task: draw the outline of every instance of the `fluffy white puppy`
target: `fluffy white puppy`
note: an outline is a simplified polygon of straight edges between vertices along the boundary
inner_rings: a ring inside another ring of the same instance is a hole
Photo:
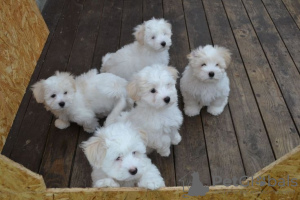
[[[172,33],[171,30],[171,24],[163,19],[157,19],[153,18],[136,27],[133,34],[135,37],[136,41],[130,44],[126,45],[115,53],[109,53],[105,55],[102,59],[102,65],[101,72],[107,72],[112,73],[128,80],[129,80],[132,75],[145,67],[156,63],[161,64],[168,65],[169,61],[169,55],[168,50],[172,43],[171,38]]]
[[[70,124],[70,122],[74,122],[82,126],[86,132],[94,132],[99,125],[97,117],[103,117],[109,115],[106,121],[111,121],[116,118],[121,110],[126,107],[126,101],[127,95],[126,88],[127,82],[126,80],[112,74],[107,73],[99,74],[96,69],[93,69],[88,72],[81,75],[75,78],[68,72],[56,72],[54,76],[52,76],[45,80],[41,80],[32,86],[33,94],[38,103],[44,103],[46,109],[51,111],[57,118],[55,122],[55,126],[60,129],[66,129]]]
[[[225,70],[230,63],[231,59],[231,54],[227,48],[217,46],[207,45],[203,47],[200,47],[194,50],[188,55],[189,63],[184,72],[182,77],[180,81],[180,87],[184,102],[184,111],[186,115],[190,116],[194,116],[199,114],[202,107],[204,106],[208,106],[207,110],[210,114],[214,115],[218,115],[222,113],[228,101],[229,91],[230,93],[229,80],[227,74]]]
[[[81,147],[82,147],[87,158],[93,168],[92,175],[93,187],[132,187],[136,186],[151,189],[157,189],[165,186],[164,180],[161,176],[159,171],[156,166],[152,164],[150,159],[146,155],[146,148],[145,143],[147,139],[146,135],[137,131],[128,123],[118,122],[97,130],[94,136],[87,141],[82,143]]]
[[[155,149],[162,156],[169,156],[170,152],[170,145],[172,144],[176,145],[181,141],[181,137],[178,131],[183,121],[182,114],[178,107],[177,98],[177,91],[175,86],[178,73],[176,69],[172,67],[168,67],[164,65],[156,64],[157,65],[148,66],[133,76],[132,81],[130,81],[127,87],[128,94],[135,102],[136,106],[129,112],[123,112],[120,120],[131,122],[138,130],[146,132],[148,136],[148,142],[147,144],[148,150]]]

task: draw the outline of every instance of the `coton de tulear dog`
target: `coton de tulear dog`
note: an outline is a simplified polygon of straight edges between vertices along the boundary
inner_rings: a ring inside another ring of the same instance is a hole
[[[32,86],[33,93],[35,98],[38,103],[44,103],[46,109],[51,111],[57,118],[55,122],[55,126],[60,129],[66,129],[70,124],[70,122],[74,122],[82,126],[86,132],[94,132],[99,125],[97,117],[103,117],[108,115],[107,122],[109,123],[111,119],[115,119],[119,114],[120,110],[124,109],[127,104],[126,80],[112,74],[107,73],[99,74],[95,68],[90,71],[75,78],[69,72],[56,72],[55,75],[50,77],[45,80],[41,80]]]
[[[147,137],[144,133],[140,133],[136,130],[128,123],[118,122],[97,130],[94,136],[87,141],[82,143],[81,147],[83,148],[84,152],[93,168],[92,175],[93,187],[133,187],[135,186],[142,187],[154,190],[165,186],[164,180],[161,176],[159,171],[156,166],[152,164],[150,159],[146,155],[146,147],[144,143],[147,143]]]
[[[186,115],[190,116],[194,116],[199,114],[202,107],[204,106],[208,106],[207,111],[208,112],[213,115],[218,115],[222,113],[228,101],[229,91],[230,93],[229,80],[227,74],[225,70],[230,63],[231,59],[231,55],[228,49],[218,46],[206,45],[206,46],[198,48],[194,50],[188,55],[189,63],[184,72],[182,77],[180,81],[180,87],[184,102],[184,111]]]
[[[182,114],[178,107],[177,98],[177,91],[175,86],[178,73],[175,68],[157,64],[157,65],[148,66],[133,76],[127,87],[128,94],[135,102],[136,106],[129,112],[123,112],[121,115],[120,120],[129,121],[139,130],[147,133],[148,137],[148,144],[147,142],[148,152],[154,148],[161,156],[169,156],[170,152],[170,145],[172,144],[176,145],[181,141],[181,137],[178,131],[183,121]]]
[[[154,64],[161,64],[168,65],[169,61],[169,55],[168,50],[172,43],[171,38],[172,33],[171,30],[171,24],[163,19],[157,19],[153,18],[136,27],[133,34],[135,37],[136,41],[130,44],[126,45],[115,53],[107,53],[102,59],[102,63],[101,72],[107,72],[112,73],[126,79],[126,80],[130,80],[131,76],[145,67]]]

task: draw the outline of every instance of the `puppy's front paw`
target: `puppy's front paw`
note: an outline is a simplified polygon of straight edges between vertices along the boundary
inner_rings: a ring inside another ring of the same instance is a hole
[[[207,108],[207,112],[215,116],[219,115],[223,112],[224,108],[225,107],[220,106],[222,107],[218,107],[210,106]]]
[[[94,187],[120,187],[120,185],[112,179],[110,178],[104,178],[106,179],[101,179],[97,181],[96,182],[94,185]]]
[[[171,141],[172,144],[175,145],[179,144],[179,143],[181,140],[182,139],[179,133],[177,132],[174,136]]]
[[[84,127],[84,131],[89,132],[87,133],[92,133],[96,130],[95,129],[87,127]]]
[[[170,148],[165,148],[161,149],[158,149],[157,151],[160,155],[164,157],[168,157],[170,154]]]
[[[64,129],[70,126],[70,124],[67,120],[67,122],[60,119],[56,119],[55,122],[55,127],[59,128],[60,129]]]
[[[165,187],[165,184],[162,178],[157,178],[155,179],[156,178],[146,181],[142,181],[138,183],[138,186],[141,187],[149,189],[154,190],[158,189],[162,187]]]
[[[184,111],[186,115],[191,117],[194,116],[198,115],[200,112],[201,108],[193,106],[185,106],[184,109]]]

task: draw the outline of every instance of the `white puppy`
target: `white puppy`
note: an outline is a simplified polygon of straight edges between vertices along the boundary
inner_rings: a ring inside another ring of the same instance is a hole
[[[33,85],[32,88],[34,96],[38,103],[44,103],[46,109],[51,111],[57,118],[55,122],[55,126],[60,129],[66,129],[70,124],[70,122],[74,122],[82,126],[86,132],[94,132],[99,125],[97,117],[103,117],[109,115],[107,119],[108,122],[113,120],[126,105],[127,94],[126,89],[127,82],[126,80],[109,73],[98,74],[96,69],[89,70],[90,71],[75,78],[69,73],[65,72],[56,72],[54,76],[52,76],[45,80],[41,80]]]
[[[93,187],[132,187],[136,186],[151,189],[157,189],[165,186],[164,180],[161,176],[159,171],[156,166],[152,164],[150,159],[146,155],[146,148],[145,143],[147,139],[146,135],[137,131],[128,123],[118,122],[97,130],[94,136],[87,141],[82,143],[81,147],[82,147],[87,158],[93,168],[92,177],[93,183]]]
[[[194,116],[199,114],[202,107],[204,106],[208,106],[207,111],[213,115],[218,115],[222,113],[225,107],[228,102],[228,98],[230,90],[229,84],[229,80],[225,71],[231,60],[231,55],[228,49],[218,46],[206,45],[206,46],[198,48],[194,50],[188,55],[189,63],[184,72],[182,77],[180,81],[180,85],[181,91],[184,101],[184,111],[186,115],[190,116]]]
[[[148,142],[147,144],[148,150],[155,149],[162,156],[169,156],[170,152],[170,145],[172,144],[176,145],[181,141],[181,137],[178,131],[183,121],[182,114],[178,107],[177,98],[177,91],[175,86],[178,73],[175,68],[157,64],[146,67],[136,74],[134,75],[132,80],[127,87],[128,94],[135,102],[136,106],[129,112],[123,112],[120,120],[131,122],[138,130],[146,132],[148,136]]]
[[[172,33],[171,30],[171,24],[167,22],[163,19],[157,19],[153,18],[136,27],[133,34],[135,37],[136,41],[123,47],[115,53],[109,53],[105,55],[102,59],[102,65],[101,72],[107,72],[112,73],[128,80],[129,80],[132,75],[147,66],[154,64],[161,64],[168,65],[169,61],[169,55],[168,50],[172,43],[171,38]]]

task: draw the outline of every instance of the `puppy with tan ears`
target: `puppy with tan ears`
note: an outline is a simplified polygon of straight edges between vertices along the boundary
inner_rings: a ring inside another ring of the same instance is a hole
[[[169,156],[170,152],[170,145],[172,144],[176,145],[181,141],[181,137],[178,131],[183,121],[182,114],[178,107],[177,98],[177,91],[175,86],[178,73],[175,68],[157,64],[156,65],[148,66],[133,76],[127,87],[128,94],[135,102],[136,106],[131,111],[122,113],[120,120],[123,121],[131,122],[138,130],[146,132],[148,136],[148,141],[147,145],[148,149],[148,154],[151,149],[155,149],[162,156]]]
[[[161,176],[159,171],[156,166],[152,164],[150,159],[146,155],[146,147],[144,143],[147,143],[147,138],[145,134],[139,132],[130,125],[130,123],[126,123],[118,122],[97,130],[94,136],[87,141],[82,143],[81,147],[82,147],[87,158],[93,168],[92,177],[93,183],[93,187],[133,187],[135,186],[142,187],[154,190],[165,186],[164,180]]]
[[[132,75],[147,66],[154,64],[161,64],[168,65],[169,61],[169,55],[168,50],[172,43],[171,38],[172,33],[171,30],[171,24],[163,19],[157,19],[153,18],[136,27],[133,34],[136,40],[136,41],[123,47],[115,53],[109,53],[105,55],[102,59],[102,65],[101,72],[107,72],[112,73],[128,80],[129,80]]]
[[[82,126],[86,132],[92,133],[99,125],[97,117],[103,117],[108,115],[107,122],[113,121],[119,114],[121,110],[125,108],[127,104],[126,80],[112,74],[107,73],[99,74],[95,68],[90,71],[75,78],[69,72],[56,72],[54,76],[52,76],[45,80],[41,80],[32,86],[33,94],[38,103],[43,103],[46,109],[51,111],[57,118],[55,122],[55,126],[60,129],[66,129],[70,124],[70,122],[74,122]]]
[[[180,87],[184,102],[184,111],[186,115],[190,116],[194,116],[199,114],[202,107],[204,106],[208,106],[207,111],[208,112],[213,115],[218,115],[222,113],[228,101],[229,91],[230,93],[229,80],[227,74],[225,70],[230,63],[231,59],[231,54],[227,48],[217,46],[208,45],[198,48],[194,50],[188,55],[189,63],[184,72],[182,77],[180,81]]]

